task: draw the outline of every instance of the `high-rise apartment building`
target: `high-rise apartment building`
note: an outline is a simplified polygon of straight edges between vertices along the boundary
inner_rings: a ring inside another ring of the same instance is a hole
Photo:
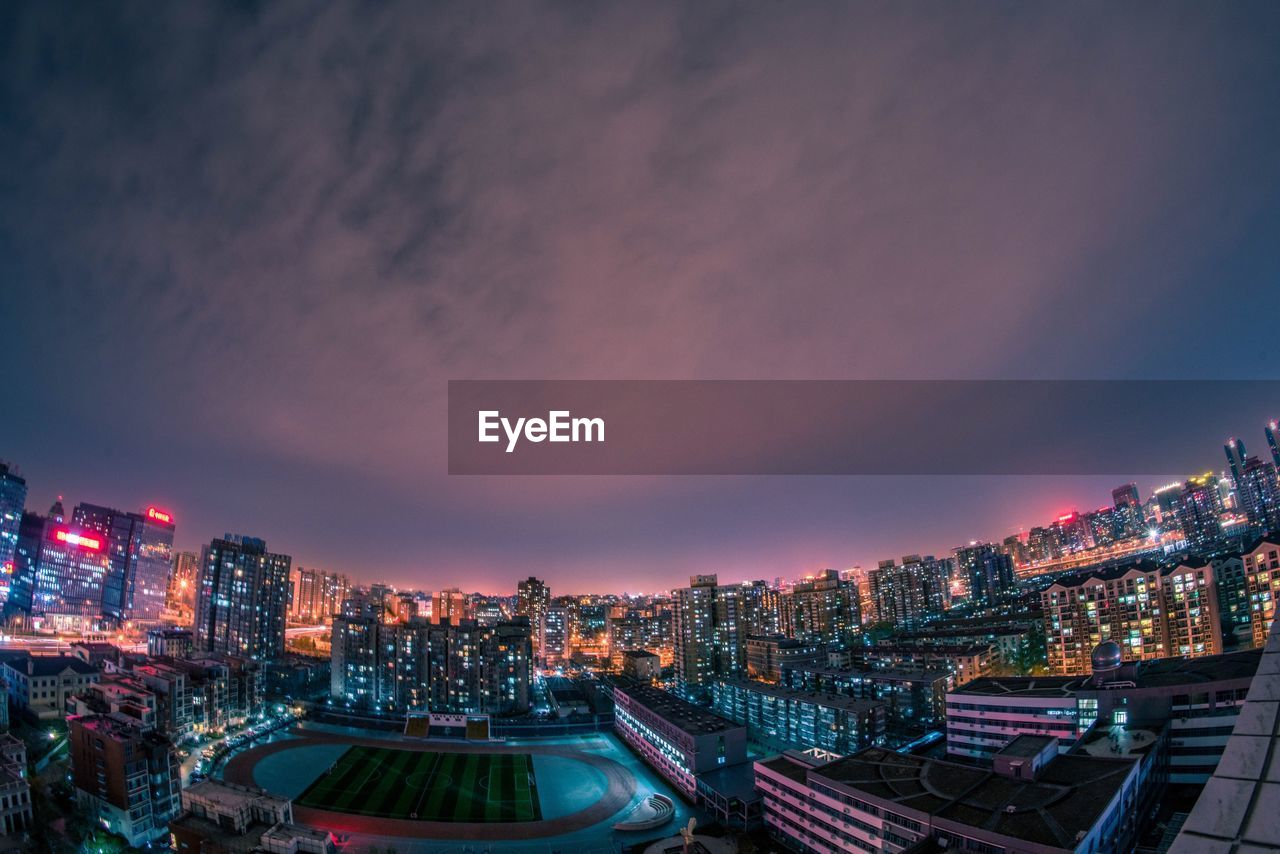
[[[677,691],[687,696],[705,689],[714,677],[716,668],[715,630],[715,599],[718,580],[715,575],[700,575],[691,577],[690,586],[673,591],[673,654]]]
[[[949,603],[948,583],[954,563],[951,559],[939,559],[932,556],[908,555],[898,565],[892,560],[883,560],[869,575],[873,596],[876,601],[879,620],[913,631],[929,620],[941,616]]]
[[[571,617],[572,611],[570,606],[562,602],[555,602],[548,607],[545,623],[543,643],[544,644],[543,655],[547,664],[552,665],[562,662],[571,655],[569,640],[572,627]]]
[[[27,487],[25,480],[7,463],[0,461],[0,604],[6,601],[11,584],[15,566],[15,555],[21,521],[25,506]]]
[[[644,650],[657,655],[663,668],[674,662],[673,637],[673,615],[671,611],[664,610],[659,612],[629,611],[618,617],[611,617],[608,622],[608,655],[612,666],[616,669],[622,666],[626,651]]]
[[[278,657],[284,652],[291,558],[287,555],[268,553],[265,540],[229,534],[203,547],[196,607],[195,644],[197,652],[212,652],[243,656],[254,659],[270,659]]]
[[[1277,603],[1280,599],[1280,535],[1270,534],[1252,543],[1240,556],[1244,566],[1244,576],[1251,629],[1251,639],[1255,647],[1265,646],[1276,612]]]
[[[293,573],[291,615],[295,621],[309,625],[316,625],[326,622],[331,617],[341,611],[342,603],[350,596],[350,583],[348,578],[344,575],[299,566]]]
[[[517,592],[516,615],[528,618],[532,629],[534,655],[536,660],[541,661],[545,659],[546,631],[546,617],[550,602],[550,589],[541,579],[531,576],[517,583]]]
[[[1190,550],[1194,552],[1211,551],[1222,539],[1221,514],[1223,509],[1221,496],[1215,479],[1210,472],[1200,476],[1189,478],[1182,487],[1178,498],[1174,515],[1176,523],[1181,530]]]
[[[1237,490],[1237,498],[1240,509],[1244,511],[1250,523],[1258,528],[1265,530],[1280,530],[1280,483],[1277,479],[1277,470],[1275,465],[1251,456],[1244,461]]]
[[[456,625],[465,620],[474,619],[474,611],[470,596],[455,588],[435,592],[432,598],[432,612],[431,619],[433,623],[440,623],[446,620]]]
[[[994,544],[976,542],[954,550],[955,566],[962,579],[966,580],[969,588],[969,602],[980,607],[991,606],[1016,594],[1016,580],[1011,557]]]
[[[746,640],[751,636],[777,633],[781,624],[779,594],[762,580],[731,585],[719,585],[717,575],[697,575],[690,578],[690,587],[674,590],[673,602],[672,641],[677,690],[687,697],[705,697],[715,676],[738,677],[747,674]],[[851,606],[856,609],[856,588],[852,588],[852,606],[848,584],[834,575],[835,582],[829,591],[825,586],[808,591],[812,596],[801,601],[802,620],[826,620],[835,625],[846,625]]]
[[[85,530],[93,531],[104,539],[111,562],[102,593],[102,613],[119,622],[128,621],[157,622],[165,606],[170,577],[175,527],[171,513],[152,507],[141,513],[128,512],[93,504],[81,503],[73,510],[73,524]]]
[[[1078,674],[1091,672],[1090,652],[1104,641],[1113,641],[1121,647],[1123,661],[1139,661],[1175,656],[1195,657],[1219,654],[1222,650],[1217,588],[1212,564],[1195,558],[1176,566],[1161,567],[1146,560],[1104,571],[1086,573],[1055,582],[1041,593],[1049,667],[1055,673]]]
[[[1130,538],[1141,536],[1145,529],[1145,516],[1142,503],[1137,485],[1131,482],[1112,489],[1113,506],[1119,518],[1120,529],[1124,537]]]
[[[860,635],[862,622],[858,587],[854,579],[843,579],[837,570],[827,569],[810,578],[797,582],[788,593],[781,595],[782,628],[788,636],[807,643],[851,644]],[[763,636],[775,634],[768,625],[755,625],[751,634]]]
[[[381,623],[375,616],[337,616],[333,619],[332,636],[331,694],[334,700],[361,707],[391,710],[424,709],[440,713],[515,714],[528,712],[532,657],[531,628],[524,617],[490,626],[468,621],[455,625],[447,621],[435,625],[418,616],[401,623]]]

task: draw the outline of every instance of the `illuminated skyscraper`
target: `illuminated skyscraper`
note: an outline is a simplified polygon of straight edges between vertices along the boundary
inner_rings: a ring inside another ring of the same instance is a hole
[[[535,577],[531,576],[517,584],[517,595],[516,616],[528,617],[532,630],[534,658],[540,661],[545,658],[545,638],[547,610],[550,604],[550,591],[546,584]]]
[[[673,629],[673,649],[675,674],[678,691],[686,696],[699,694],[708,690],[715,675],[715,597],[718,580],[715,575],[700,575],[691,577],[689,587],[674,590]]]
[[[1271,463],[1262,461],[1257,457],[1248,457],[1244,462],[1238,487],[1238,500],[1240,509],[1246,513],[1250,523],[1264,530],[1273,530],[1280,529],[1280,485],[1277,481],[1276,467]]]
[[[22,616],[50,628],[76,631],[96,628],[101,619],[104,582],[111,566],[108,541],[101,534],[66,524],[59,513],[46,517],[27,512],[23,514],[15,556],[13,583],[5,610],[6,617]]]
[[[171,514],[152,507],[144,513],[127,512],[82,502],[73,511],[73,523],[81,528],[94,531],[105,538],[112,566],[105,580],[102,605],[103,614],[118,621],[136,620],[147,622],[158,621],[165,606],[172,563],[172,547],[175,528]]]
[[[549,606],[546,617],[543,642],[543,656],[548,664],[556,664],[564,660],[569,654],[569,640],[571,628],[571,607],[561,601]]]
[[[1267,440],[1273,459],[1273,465],[1280,470],[1280,445],[1278,445],[1276,435],[1280,429],[1280,425],[1274,420],[1266,424],[1265,431]]]
[[[900,566],[892,560],[883,560],[870,574],[873,595],[876,600],[878,616],[881,621],[911,630],[917,629],[930,619],[940,616],[949,604],[948,583],[954,563],[951,559],[938,559],[932,556],[909,555],[904,557]]]
[[[789,593],[782,595],[783,624],[787,636],[801,641],[811,643],[851,644],[861,631],[861,611],[856,580],[841,578],[836,570],[828,569],[811,578],[796,583]],[[776,634],[765,627],[751,632],[755,636],[767,636]]]
[[[1196,552],[1211,550],[1220,542],[1222,533],[1220,515],[1222,511],[1221,499],[1213,474],[1207,473],[1201,476],[1189,478],[1184,485],[1178,499],[1176,519],[1190,550]]]
[[[298,622],[310,625],[320,624],[341,611],[342,602],[348,598],[350,591],[350,582],[346,576],[335,573],[327,573],[321,570],[299,567],[293,572],[291,614]]]
[[[1118,516],[1117,534],[1119,538],[1130,538],[1142,536],[1145,532],[1145,520],[1139,491],[1136,483],[1128,483],[1112,490],[1113,506]]]
[[[1238,491],[1241,487],[1241,480],[1246,457],[1246,451],[1242,441],[1231,437],[1224,446],[1224,450],[1232,477],[1233,484]]]
[[[1011,596],[1016,592],[1012,559],[992,543],[973,543],[954,550],[957,571],[969,582],[969,603],[980,606],[990,606]]]
[[[204,547],[202,554],[195,623],[195,647],[197,652],[217,652],[257,659],[271,659],[283,655],[291,560],[287,555],[267,553],[265,540],[229,534]]]
[[[18,475],[8,463],[0,461],[0,604],[7,600],[14,569],[14,560],[19,530],[24,509],[27,490],[25,479]]]

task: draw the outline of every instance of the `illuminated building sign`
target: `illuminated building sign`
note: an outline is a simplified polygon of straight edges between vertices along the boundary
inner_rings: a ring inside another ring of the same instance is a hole
[[[148,518],[165,523],[172,523],[172,517],[170,513],[159,510],[154,507],[149,507],[146,514]]]
[[[87,535],[73,532],[65,529],[56,529],[54,533],[53,539],[59,542],[75,545],[88,550],[99,551],[102,549],[102,541],[97,537]]]

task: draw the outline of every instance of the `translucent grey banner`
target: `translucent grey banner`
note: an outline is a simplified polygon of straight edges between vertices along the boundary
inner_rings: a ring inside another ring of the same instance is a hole
[[[1267,423],[1280,416],[1280,381],[525,381],[457,380],[448,383],[448,446],[450,475],[793,475],[797,474],[888,475],[1071,475],[1191,473],[1224,468],[1222,444],[1229,436],[1242,436],[1249,452],[1271,458],[1263,433]]]

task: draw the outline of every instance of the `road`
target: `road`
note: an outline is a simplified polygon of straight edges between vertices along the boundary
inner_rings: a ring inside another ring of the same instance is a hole
[[[76,638],[38,635],[0,635],[0,651],[13,650],[25,650],[37,654],[45,654],[70,653],[72,643],[76,642]],[[326,625],[315,626],[294,626],[286,629],[286,638],[326,635],[331,629]],[[124,641],[106,636],[105,640],[128,652],[145,652],[147,647],[145,639],[138,641]]]

